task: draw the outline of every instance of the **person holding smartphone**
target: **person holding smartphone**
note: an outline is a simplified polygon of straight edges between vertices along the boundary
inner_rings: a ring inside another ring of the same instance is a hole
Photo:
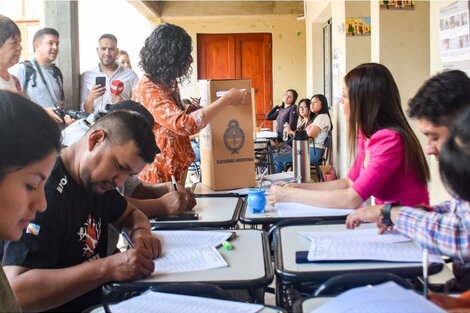
[[[131,100],[133,90],[139,78],[134,71],[120,65],[116,61],[119,51],[117,44],[117,38],[111,34],[104,34],[99,38],[97,51],[100,62],[95,68],[85,72],[81,75],[81,83],[80,102],[81,110],[90,113],[94,113],[104,111],[107,104],[113,104],[123,100]],[[122,92],[111,94],[111,86],[117,82],[123,82],[123,88]]]

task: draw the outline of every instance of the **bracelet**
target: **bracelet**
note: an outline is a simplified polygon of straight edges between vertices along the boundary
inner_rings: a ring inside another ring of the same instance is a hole
[[[145,230],[149,232],[150,232],[152,231],[147,228],[148,227],[141,226],[139,227],[137,227],[133,229],[130,233],[129,238],[133,238],[132,237],[134,233],[135,232],[139,230]]]

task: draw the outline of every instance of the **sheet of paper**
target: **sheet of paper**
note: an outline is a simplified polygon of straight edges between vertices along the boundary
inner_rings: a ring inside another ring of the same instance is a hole
[[[261,310],[263,305],[222,300],[206,298],[155,292],[148,292],[141,295],[114,305],[110,305],[110,310],[114,313],[166,313],[170,312],[187,313],[218,313],[222,312],[245,313],[255,313]]]
[[[221,97],[230,91],[228,90],[220,90],[222,91],[217,91],[216,94],[217,97]],[[243,88],[239,90],[243,91],[247,91],[246,90],[245,88]]]
[[[331,231],[313,232],[309,232],[299,231],[299,234],[309,239],[321,239],[334,240],[353,241],[366,242],[364,241],[385,242],[390,242],[388,243],[398,242],[411,241],[411,239],[403,235],[396,230],[379,235],[377,232],[379,230],[376,228],[372,228],[370,229],[349,230],[345,229],[344,231]]]
[[[273,182],[283,181],[287,182],[290,181],[294,179],[294,175],[293,172],[283,172],[279,173],[267,175],[264,176],[264,179]]]
[[[393,243],[386,242],[356,241],[329,240],[323,239],[311,239],[311,243],[307,258],[310,261],[338,261],[361,260],[386,261],[397,262],[422,262],[422,248],[412,241]],[[433,263],[443,263],[442,257],[435,255],[430,255],[429,261]]]
[[[155,268],[153,273],[173,273],[195,271],[224,267],[229,266],[217,250],[216,247],[231,236],[233,232],[217,231],[154,231],[153,233],[161,240],[162,246],[162,255],[154,260]]]
[[[173,249],[182,249],[200,247],[214,247],[220,245],[224,241],[228,239],[233,233],[228,231],[227,232],[217,231],[219,232],[211,231],[154,231],[153,233],[161,240],[163,253],[164,253]]]
[[[155,268],[153,273],[175,273],[195,271],[205,270],[219,268],[228,266],[227,262],[222,257],[215,247],[201,247],[197,248],[187,248],[171,249],[163,253],[161,257],[154,259]]]
[[[282,203],[276,203],[275,208],[278,212],[279,216],[284,217],[294,217],[317,216],[344,216],[349,214],[354,211],[351,209],[341,209],[323,208],[304,204],[300,203],[290,202],[284,202]]]
[[[352,289],[345,292],[313,310],[309,313],[331,312],[342,313],[393,313],[398,312],[419,313],[423,312],[434,313],[443,313],[445,311],[414,291],[405,289],[393,282],[388,282],[383,284],[372,287],[361,287]]]

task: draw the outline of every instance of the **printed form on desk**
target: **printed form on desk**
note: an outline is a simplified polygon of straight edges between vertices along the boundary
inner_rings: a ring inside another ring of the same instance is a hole
[[[317,217],[324,216],[344,216],[350,214],[355,210],[349,209],[323,208],[315,206],[300,203],[290,202],[283,202],[281,203],[275,203],[274,208],[277,210],[280,217],[302,217],[313,216]]]
[[[444,310],[412,290],[406,289],[393,282],[388,282],[371,287],[360,287],[349,290],[343,293],[324,304],[309,313],[322,313],[326,312],[347,313],[394,313],[398,312],[417,313],[427,312],[428,313],[444,313]]]
[[[153,233],[162,241],[162,255],[154,260],[155,268],[153,273],[174,273],[205,270],[229,266],[217,250],[216,247],[232,236],[232,232],[189,231],[154,231]]]
[[[307,257],[308,261],[340,261],[363,260],[379,261],[402,262],[422,262],[422,248],[412,241],[400,242],[377,242],[371,241],[341,240],[311,239],[311,242]],[[437,255],[429,255],[429,261],[433,263],[444,263],[443,259]]]
[[[222,312],[245,313],[255,313],[261,310],[264,306],[257,304],[253,304],[238,302],[198,297],[172,294],[157,292],[148,292],[141,295],[114,305],[110,305],[110,310],[114,313],[130,313],[134,312],[143,313],[166,313],[170,312],[187,313],[218,313]]]
[[[384,242],[390,242],[388,243],[398,242],[411,241],[411,239],[403,235],[396,230],[382,234],[377,234],[378,228],[371,228],[367,229],[336,231],[323,231],[317,232],[299,231],[299,234],[309,239],[318,239],[337,240],[356,241],[363,242],[367,241]]]

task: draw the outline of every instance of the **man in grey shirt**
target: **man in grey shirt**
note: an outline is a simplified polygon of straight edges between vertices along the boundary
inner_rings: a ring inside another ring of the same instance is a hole
[[[65,100],[63,88],[63,78],[60,69],[53,63],[56,59],[59,52],[59,33],[54,28],[43,28],[36,32],[33,39],[33,46],[35,57],[30,61],[26,61],[22,62],[17,66],[15,75],[17,76],[21,84],[23,90],[23,94],[34,102],[44,107],[46,111],[53,119],[59,123],[65,122],[69,125],[72,121],[68,115],[63,119],[53,111],[57,109],[63,109]]]

